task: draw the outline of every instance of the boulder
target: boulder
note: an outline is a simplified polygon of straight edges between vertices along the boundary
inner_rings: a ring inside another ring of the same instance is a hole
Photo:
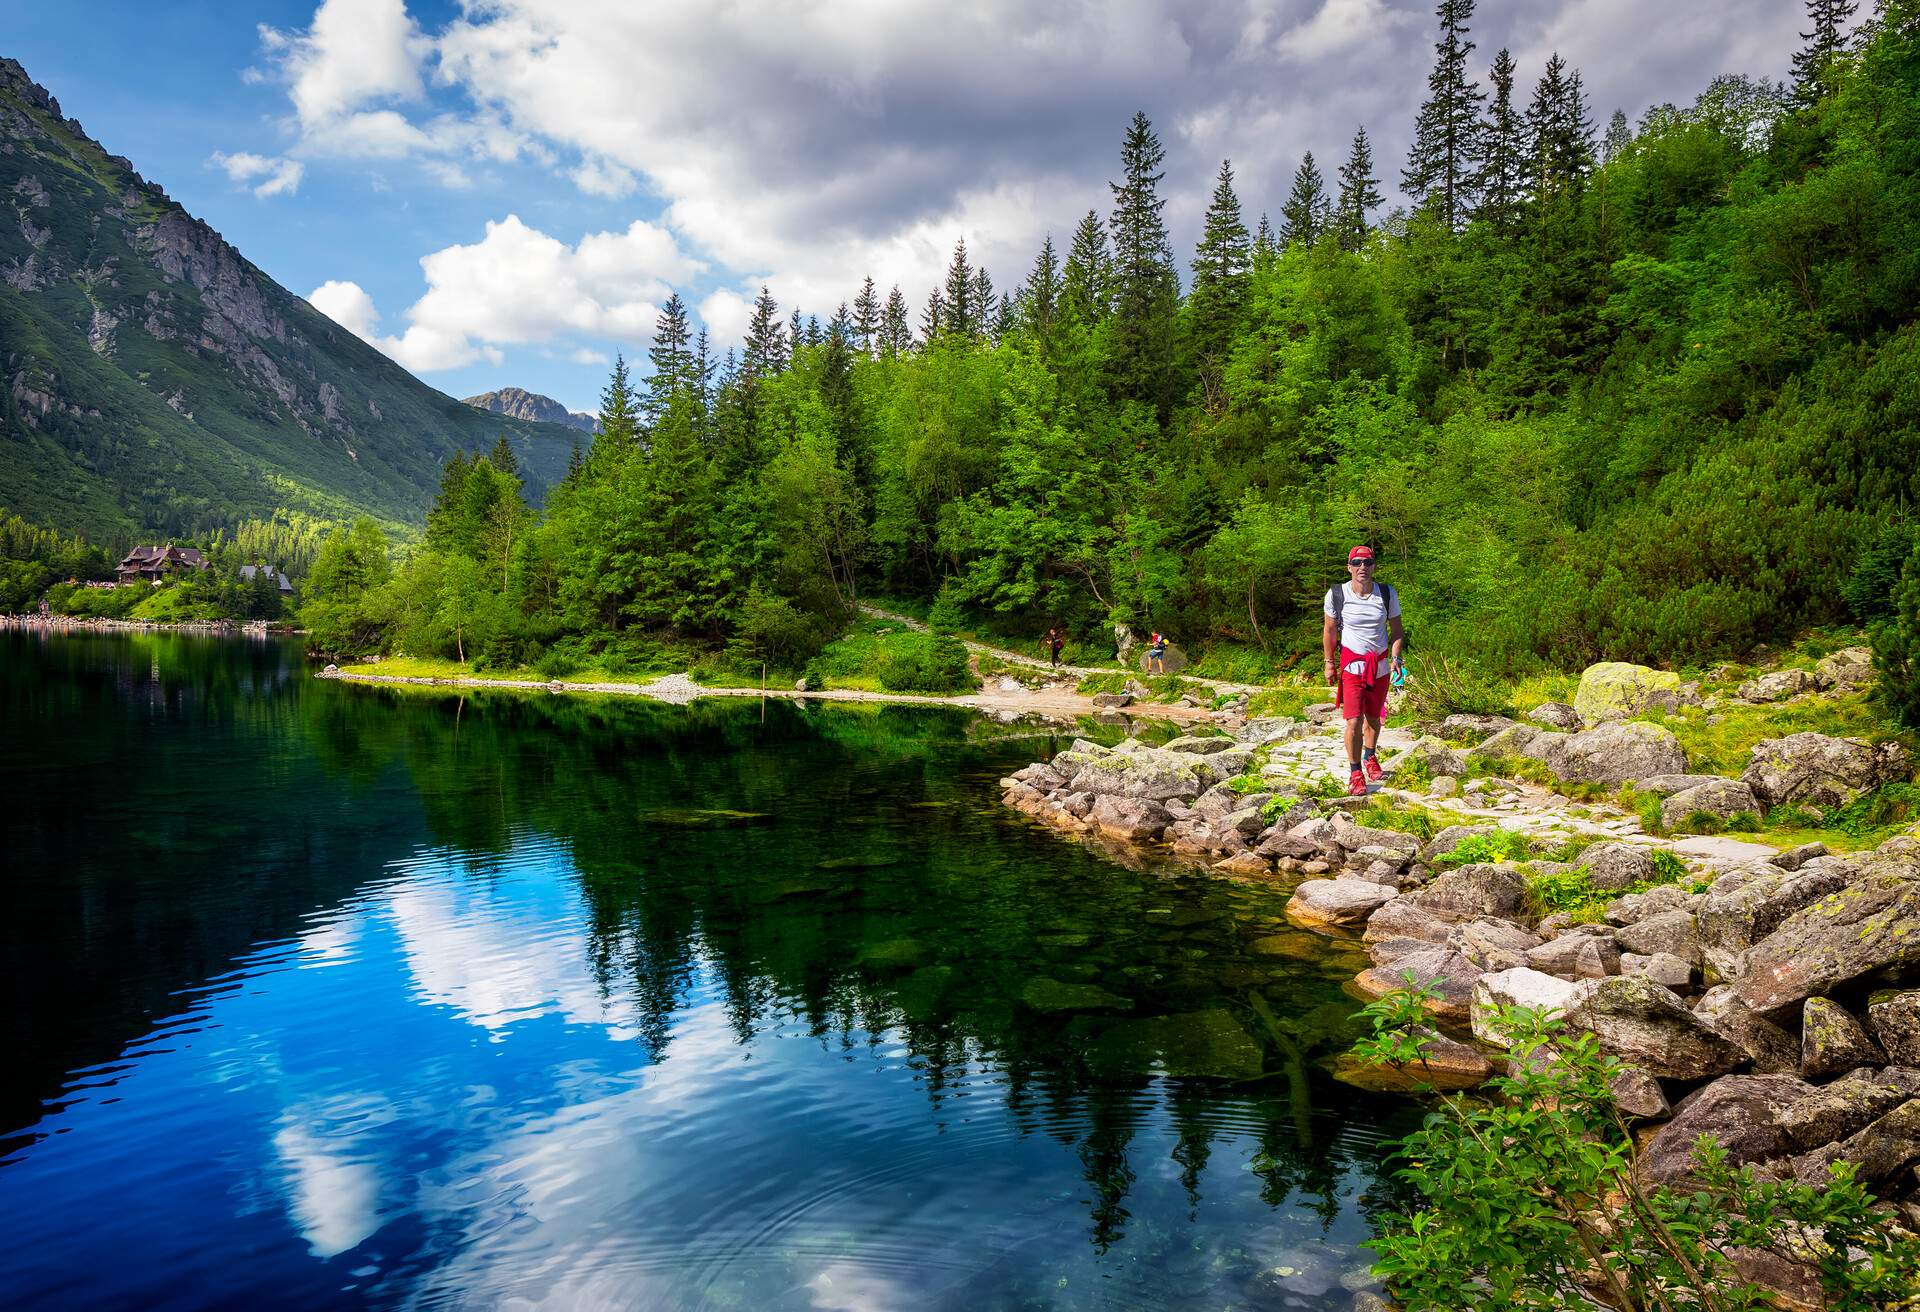
[[[1527,952],[1540,945],[1540,937],[1507,921],[1483,916],[1468,922],[1455,929],[1449,937],[1449,944],[1482,971],[1500,971],[1526,965]]]
[[[1746,1053],[1756,1072],[1766,1074],[1791,1074],[1798,1071],[1800,1056],[1799,1042],[1779,1026],[1755,1013],[1743,1003],[1729,985],[1715,985],[1695,1004],[1695,1013],[1708,1027],[1734,1043]]]
[[[1905,1102],[1920,1095],[1920,1070],[1892,1067],[1882,1071],[1857,1069],[1787,1105],[1779,1118],[1795,1152],[1804,1152],[1847,1138]]]
[[[1158,668],[1154,668],[1153,659],[1144,648],[1139,651],[1135,663],[1142,674],[1174,674],[1186,668],[1190,662],[1179,647],[1167,643],[1160,658]]]
[[[1299,885],[1284,908],[1285,914],[1296,923],[1306,926],[1333,926],[1340,927],[1363,924],[1380,907],[1398,896],[1397,889],[1360,879],[1310,879]]]
[[[1743,782],[1729,779],[1717,779],[1668,796],[1661,807],[1661,823],[1669,832],[1681,829],[1688,818],[1700,811],[1722,820],[1743,812],[1758,816],[1761,808],[1751,788]]]
[[[1587,934],[1567,934],[1529,950],[1526,956],[1526,964],[1533,969],[1571,981],[1593,978],[1603,978],[1620,972],[1620,952],[1611,939]]]
[[[1688,961],[1668,953],[1645,954],[1623,953],[1621,959],[1621,974],[1645,978],[1676,992],[1687,989],[1693,981],[1693,967]]]
[[[1868,1027],[1891,1061],[1905,1065],[1920,1066],[1920,989],[1874,996],[1868,1007]]]
[[[1769,703],[1783,700],[1813,690],[1816,685],[1815,676],[1806,670],[1787,669],[1767,673],[1741,685],[1734,694],[1739,700],[1751,703]]]
[[[1391,970],[1399,960],[1421,950],[1435,946],[1431,941],[1406,936],[1394,936],[1369,943],[1367,947],[1368,957],[1373,966]]]
[[[1910,768],[1904,748],[1890,742],[1876,747],[1857,740],[1838,738],[1813,732],[1804,732],[1758,742],[1741,777],[1764,807],[1798,803],[1837,808],[1884,783],[1904,777]]]
[[[1132,704],[1133,698],[1130,693],[1097,693],[1092,695],[1092,702],[1097,707],[1115,709],[1124,708]]]
[[[1829,1166],[1841,1160],[1854,1163],[1857,1180],[1870,1185],[1892,1178],[1912,1163],[1920,1160],[1920,1097],[1905,1102],[1844,1141],[1833,1144],[1797,1159],[1794,1164],[1797,1178],[1803,1184],[1825,1184],[1830,1176]]]
[[[1535,727],[1514,723],[1498,730],[1465,753],[1465,758],[1470,765],[1499,759],[1504,757],[1524,755],[1526,746],[1543,731]]]
[[[1142,798],[1104,795],[1097,796],[1087,818],[1105,836],[1128,842],[1149,842],[1159,838],[1166,828],[1171,818],[1166,808],[1157,802]]]
[[[1656,916],[1687,909],[1692,896],[1676,885],[1660,885],[1640,894],[1632,894],[1613,900],[1604,910],[1605,919],[1614,926],[1625,927]]]
[[[1786,1075],[1742,1075],[1725,1077],[1687,1096],[1675,1107],[1675,1115],[1648,1143],[1637,1161],[1637,1172],[1649,1183],[1674,1184],[1687,1180],[1692,1175],[1694,1143],[1704,1133],[1725,1148],[1730,1166],[1740,1166],[1785,1156],[1791,1145],[1780,1119],[1787,1108],[1814,1091],[1808,1084]]]
[[[1696,1080],[1724,1074],[1746,1061],[1746,1054],[1738,1046],[1706,1026],[1673,991],[1650,979],[1625,975],[1575,984],[1566,1011],[1568,1025],[1594,1033],[1604,1049],[1661,1078]]]
[[[1527,713],[1527,718],[1552,729],[1567,732],[1575,732],[1583,727],[1582,719],[1574,707],[1563,703],[1549,702],[1537,706]]]
[[[1590,845],[1580,854],[1579,863],[1588,867],[1590,880],[1594,888],[1601,891],[1622,891],[1634,885],[1655,880],[1657,873],[1650,849],[1641,845],[1615,841],[1607,841]]]
[[[1273,742],[1284,741],[1298,736],[1303,726],[1301,721],[1293,717],[1257,717],[1247,721],[1234,735],[1240,741],[1249,746],[1258,746]]]
[[[1412,1035],[1422,1041],[1423,1059],[1403,1066],[1376,1065],[1348,1053],[1336,1058],[1331,1068],[1335,1078],[1360,1088],[1381,1092],[1412,1092],[1424,1089],[1453,1090],[1476,1087],[1492,1075],[1492,1066],[1479,1051],[1432,1028],[1423,1026],[1413,1028]]]
[[[1518,722],[1504,715],[1460,712],[1447,715],[1437,726],[1441,734],[1457,738],[1476,736],[1483,738],[1513,726]]]
[[[1374,828],[1355,824],[1343,814],[1336,814],[1332,820],[1329,835],[1336,844],[1350,852],[1369,847],[1382,847],[1404,852],[1411,858],[1421,847],[1419,839],[1411,834],[1394,830]]]
[[[1679,675],[1625,662],[1602,662],[1589,667],[1583,672],[1572,706],[1581,720],[1588,724],[1627,719],[1648,709],[1656,692],[1677,692],[1681,683]]]
[[[1809,861],[1827,855],[1827,849],[1823,843],[1816,841],[1797,846],[1777,853],[1768,859],[1769,863],[1789,871],[1798,871]]]
[[[1577,986],[1526,966],[1480,975],[1472,990],[1469,1007],[1469,1018],[1474,1035],[1484,1041],[1507,1047],[1510,1038],[1496,1015],[1499,1008],[1525,1007],[1547,1014],[1562,1015]]]
[[[1454,925],[1468,917],[1462,914],[1442,911],[1417,905],[1410,896],[1396,899],[1383,905],[1368,918],[1362,940],[1370,943],[1398,937],[1413,938],[1436,944],[1447,944]]]
[[[1246,851],[1235,854],[1215,863],[1211,868],[1222,873],[1243,875],[1264,874],[1271,872],[1272,866],[1269,860],[1251,851]]]
[[[1443,945],[1432,945],[1400,955],[1390,966],[1373,968],[1359,974],[1353,982],[1355,990],[1370,998],[1382,997],[1411,985],[1429,990],[1435,994],[1424,1003],[1427,1013],[1443,1021],[1462,1021],[1468,1019],[1470,1000],[1481,972],[1460,954]]]
[[[1906,968],[1920,962],[1920,861],[1909,855],[1874,854],[1861,861],[1862,873],[1849,884],[1798,911],[1753,947],[1747,958],[1746,973],[1734,983],[1744,1002],[1762,1013],[1781,1009],[1887,967]]]
[[[1044,977],[1030,979],[1023,990],[1021,1000],[1030,1009],[1048,1015],[1072,1011],[1127,1010],[1133,1006],[1131,1000],[1114,994],[1094,984],[1081,982],[1063,982]]]
[[[1671,1106],[1659,1081],[1647,1072],[1632,1066],[1624,1066],[1609,1082],[1609,1088],[1617,1108],[1627,1116],[1647,1120],[1661,1120],[1671,1116]]]
[[[1674,734],[1662,727],[1644,722],[1609,723],[1554,741],[1546,756],[1547,767],[1561,780],[1580,783],[1594,783],[1612,787],[1644,777],[1685,772],[1686,756]]]
[[[1439,738],[1428,736],[1416,740],[1395,762],[1396,767],[1403,762],[1422,762],[1430,777],[1449,776],[1457,778],[1466,772],[1464,755]]]
[[[1162,745],[1162,751],[1200,755],[1209,755],[1228,750],[1236,745],[1236,739],[1226,736],[1197,736],[1189,735],[1175,738]]]
[[[1699,786],[1723,781],[1723,776],[1681,773],[1650,776],[1633,782],[1636,792],[1655,794],[1663,798]]]
[[[1190,805],[1194,815],[1209,822],[1220,819],[1242,807],[1243,803],[1239,793],[1223,784],[1216,784],[1200,794]]]
[[[1450,775],[1438,775],[1431,780],[1428,789],[1429,795],[1438,798],[1446,798],[1458,795],[1460,788],[1458,779]]]
[[[1462,920],[1480,916],[1517,920],[1524,917],[1528,900],[1527,884],[1519,872],[1511,867],[1491,864],[1472,864],[1439,876],[1430,885],[1406,896],[1423,910],[1447,914],[1451,919]]]
[[[1203,791],[1203,784],[1192,763],[1202,758],[1145,749],[1128,753],[1117,752],[1081,763],[1070,784],[1072,791],[1156,801],[1178,798],[1188,801],[1195,798]]]
[[[1731,980],[1745,974],[1751,950],[1792,916],[1847,885],[1856,872],[1853,863],[1832,859],[1810,862],[1795,873],[1764,862],[1727,873],[1711,886],[1696,915],[1703,958],[1722,978]]]
[[[1874,678],[1871,649],[1866,647],[1852,647],[1828,655],[1817,663],[1814,673],[1815,685],[1822,690],[1849,691],[1871,683]]]
[[[1808,998],[1803,1010],[1800,1073],[1805,1080],[1819,1081],[1865,1066],[1883,1064],[1885,1054],[1855,1018],[1842,1006],[1825,997]]]
[[[1699,943],[1694,914],[1685,910],[1675,910],[1647,917],[1619,929],[1614,939],[1622,951],[1646,955],[1670,954],[1691,965],[1699,959]]]

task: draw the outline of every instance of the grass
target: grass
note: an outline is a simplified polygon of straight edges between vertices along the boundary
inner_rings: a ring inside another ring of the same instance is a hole
[[[1652,854],[1656,876],[1621,890],[1597,890],[1592,885],[1590,868],[1584,865],[1563,871],[1542,871],[1530,865],[1522,867],[1532,908],[1538,917],[1559,913],[1568,913],[1575,923],[1596,923],[1603,919],[1606,907],[1619,898],[1674,884],[1684,884],[1692,878],[1685,864],[1670,852],[1663,849]]]
[[[1126,683],[1136,681],[1148,688],[1153,700],[1160,702],[1173,702],[1189,692],[1210,703],[1213,695],[1212,690],[1201,684],[1193,683],[1176,675],[1162,675],[1146,676],[1116,670],[1112,672],[1083,676],[1075,687],[1078,692],[1089,695],[1123,693]]]
[[[976,689],[964,647],[954,638],[920,633],[888,620],[863,618],[855,622],[845,635],[828,645],[808,663],[805,674],[811,687],[936,695],[968,693]]]
[[[383,658],[376,662],[358,662],[344,665],[343,669],[352,672],[404,678],[474,678],[552,682],[548,676],[528,666],[476,669],[473,663],[444,658],[397,655]],[[578,669],[558,678],[562,684],[629,683],[654,677],[651,673],[635,674],[632,670],[589,667]]]
[[[1775,704],[1750,706],[1726,701],[1712,712],[1690,707],[1677,713],[1658,712],[1642,717],[1673,732],[1687,754],[1690,772],[1738,776],[1748,765],[1752,748],[1761,741],[1810,730],[1837,737],[1861,737],[1875,742],[1899,737],[1913,746],[1912,740],[1867,693],[1814,694]]]

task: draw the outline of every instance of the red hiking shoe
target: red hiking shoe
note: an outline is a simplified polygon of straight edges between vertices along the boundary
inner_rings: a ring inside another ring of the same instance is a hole
[[[1365,775],[1361,769],[1354,769],[1351,773],[1348,791],[1348,796],[1365,796],[1368,790]]]
[[[1384,777],[1384,772],[1378,761],[1377,757],[1367,757],[1363,764],[1364,771],[1368,780],[1379,783]]]

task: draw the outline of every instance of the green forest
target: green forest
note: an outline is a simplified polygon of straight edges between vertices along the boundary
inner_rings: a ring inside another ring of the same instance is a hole
[[[717,357],[676,295],[664,306],[644,370],[617,365],[602,397],[603,434],[532,512],[508,451],[449,463],[422,542],[397,555],[370,522],[334,533],[316,562],[303,615],[320,650],[454,656],[486,666],[644,667],[669,651],[797,670],[872,596],[927,607],[937,626],[1029,636],[1059,621],[1093,653],[1119,624],[1158,628],[1238,677],[1282,671],[1317,644],[1319,600],[1352,542],[1372,542],[1403,599],[1413,646],[1495,673],[1579,666],[1604,656],[1670,666],[1742,652],[1815,624],[1875,624],[1891,687],[1909,687],[1920,569],[1911,511],[1920,485],[1920,3],[1887,0],[1849,32],[1852,4],[1814,0],[1791,84],[1722,75],[1687,103],[1601,120],[1574,65],[1556,55],[1538,70],[1475,52],[1471,0],[1443,0],[1426,100],[1398,183],[1415,206],[1382,213],[1383,175],[1363,124],[1319,166],[1309,153],[1281,204],[1250,203],[1222,162],[1197,250],[1179,260],[1163,220],[1165,148],[1144,113],[1124,127],[1108,214],[1064,215],[1025,271],[1001,285],[957,243],[946,279],[916,304],[869,281],[827,317],[785,311],[762,291],[744,347]]]

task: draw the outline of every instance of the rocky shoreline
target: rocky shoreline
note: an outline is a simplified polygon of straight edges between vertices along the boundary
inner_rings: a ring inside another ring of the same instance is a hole
[[[1110,748],[1084,740],[1003,780],[1005,804],[1053,827],[1162,853],[1238,877],[1295,880],[1286,914],[1299,926],[1363,945],[1369,961],[1349,991],[1370,999],[1414,983],[1433,993],[1427,1007],[1439,1031],[1422,1084],[1469,1089],[1501,1069],[1505,1050],[1495,1008],[1522,1004],[1551,1011],[1627,1065],[1614,1095],[1642,1130],[1637,1170],[1648,1182],[1679,1182],[1690,1172],[1693,1142],[1704,1133],[1724,1145],[1730,1160],[1776,1178],[1823,1184],[1830,1163],[1850,1161],[1867,1187],[1920,1228],[1920,834],[1897,835],[1870,851],[1836,854],[1815,843],[1784,851],[1752,842],[1668,842],[1561,798],[1567,824],[1526,835],[1485,814],[1422,836],[1354,821],[1357,809],[1404,800],[1440,815],[1471,793],[1496,806],[1519,782],[1462,778],[1476,759],[1539,761],[1556,779],[1660,794],[1663,816],[1729,815],[1787,804],[1834,807],[1912,770],[1901,748],[1804,732],[1758,743],[1740,778],[1692,774],[1678,742],[1663,726],[1629,717],[1698,691],[1638,666],[1592,669],[1574,706],[1540,706],[1525,721],[1465,716],[1435,728],[1473,732],[1470,748],[1422,735],[1399,749],[1388,768],[1430,781],[1422,795],[1390,787],[1365,800],[1323,796],[1340,751],[1324,707],[1304,718],[1236,721],[1155,747],[1130,739]],[[1740,687],[1738,698],[1760,703],[1840,682],[1823,672],[1784,671]],[[1546,912],[1538,891],[1560,878],[1588,891],[1584,914]],[[1392,1088],[1395,1074],[1353,1065],[1342,1077]],[[1835,667],[1858,683],[1862,653],[1847,652]],[[1493,839],[1526,851],[1488,852]],[[1321,767],[1300,767],[1315,745]]]
[[[29,615],[0,615],[0,631],[63,633],[78,632],[185,632],[206,635],[234,634],[292,636],[304,631],[291,626],[258,621],[239,624],[228,621],[155,622],[94,617]]]

